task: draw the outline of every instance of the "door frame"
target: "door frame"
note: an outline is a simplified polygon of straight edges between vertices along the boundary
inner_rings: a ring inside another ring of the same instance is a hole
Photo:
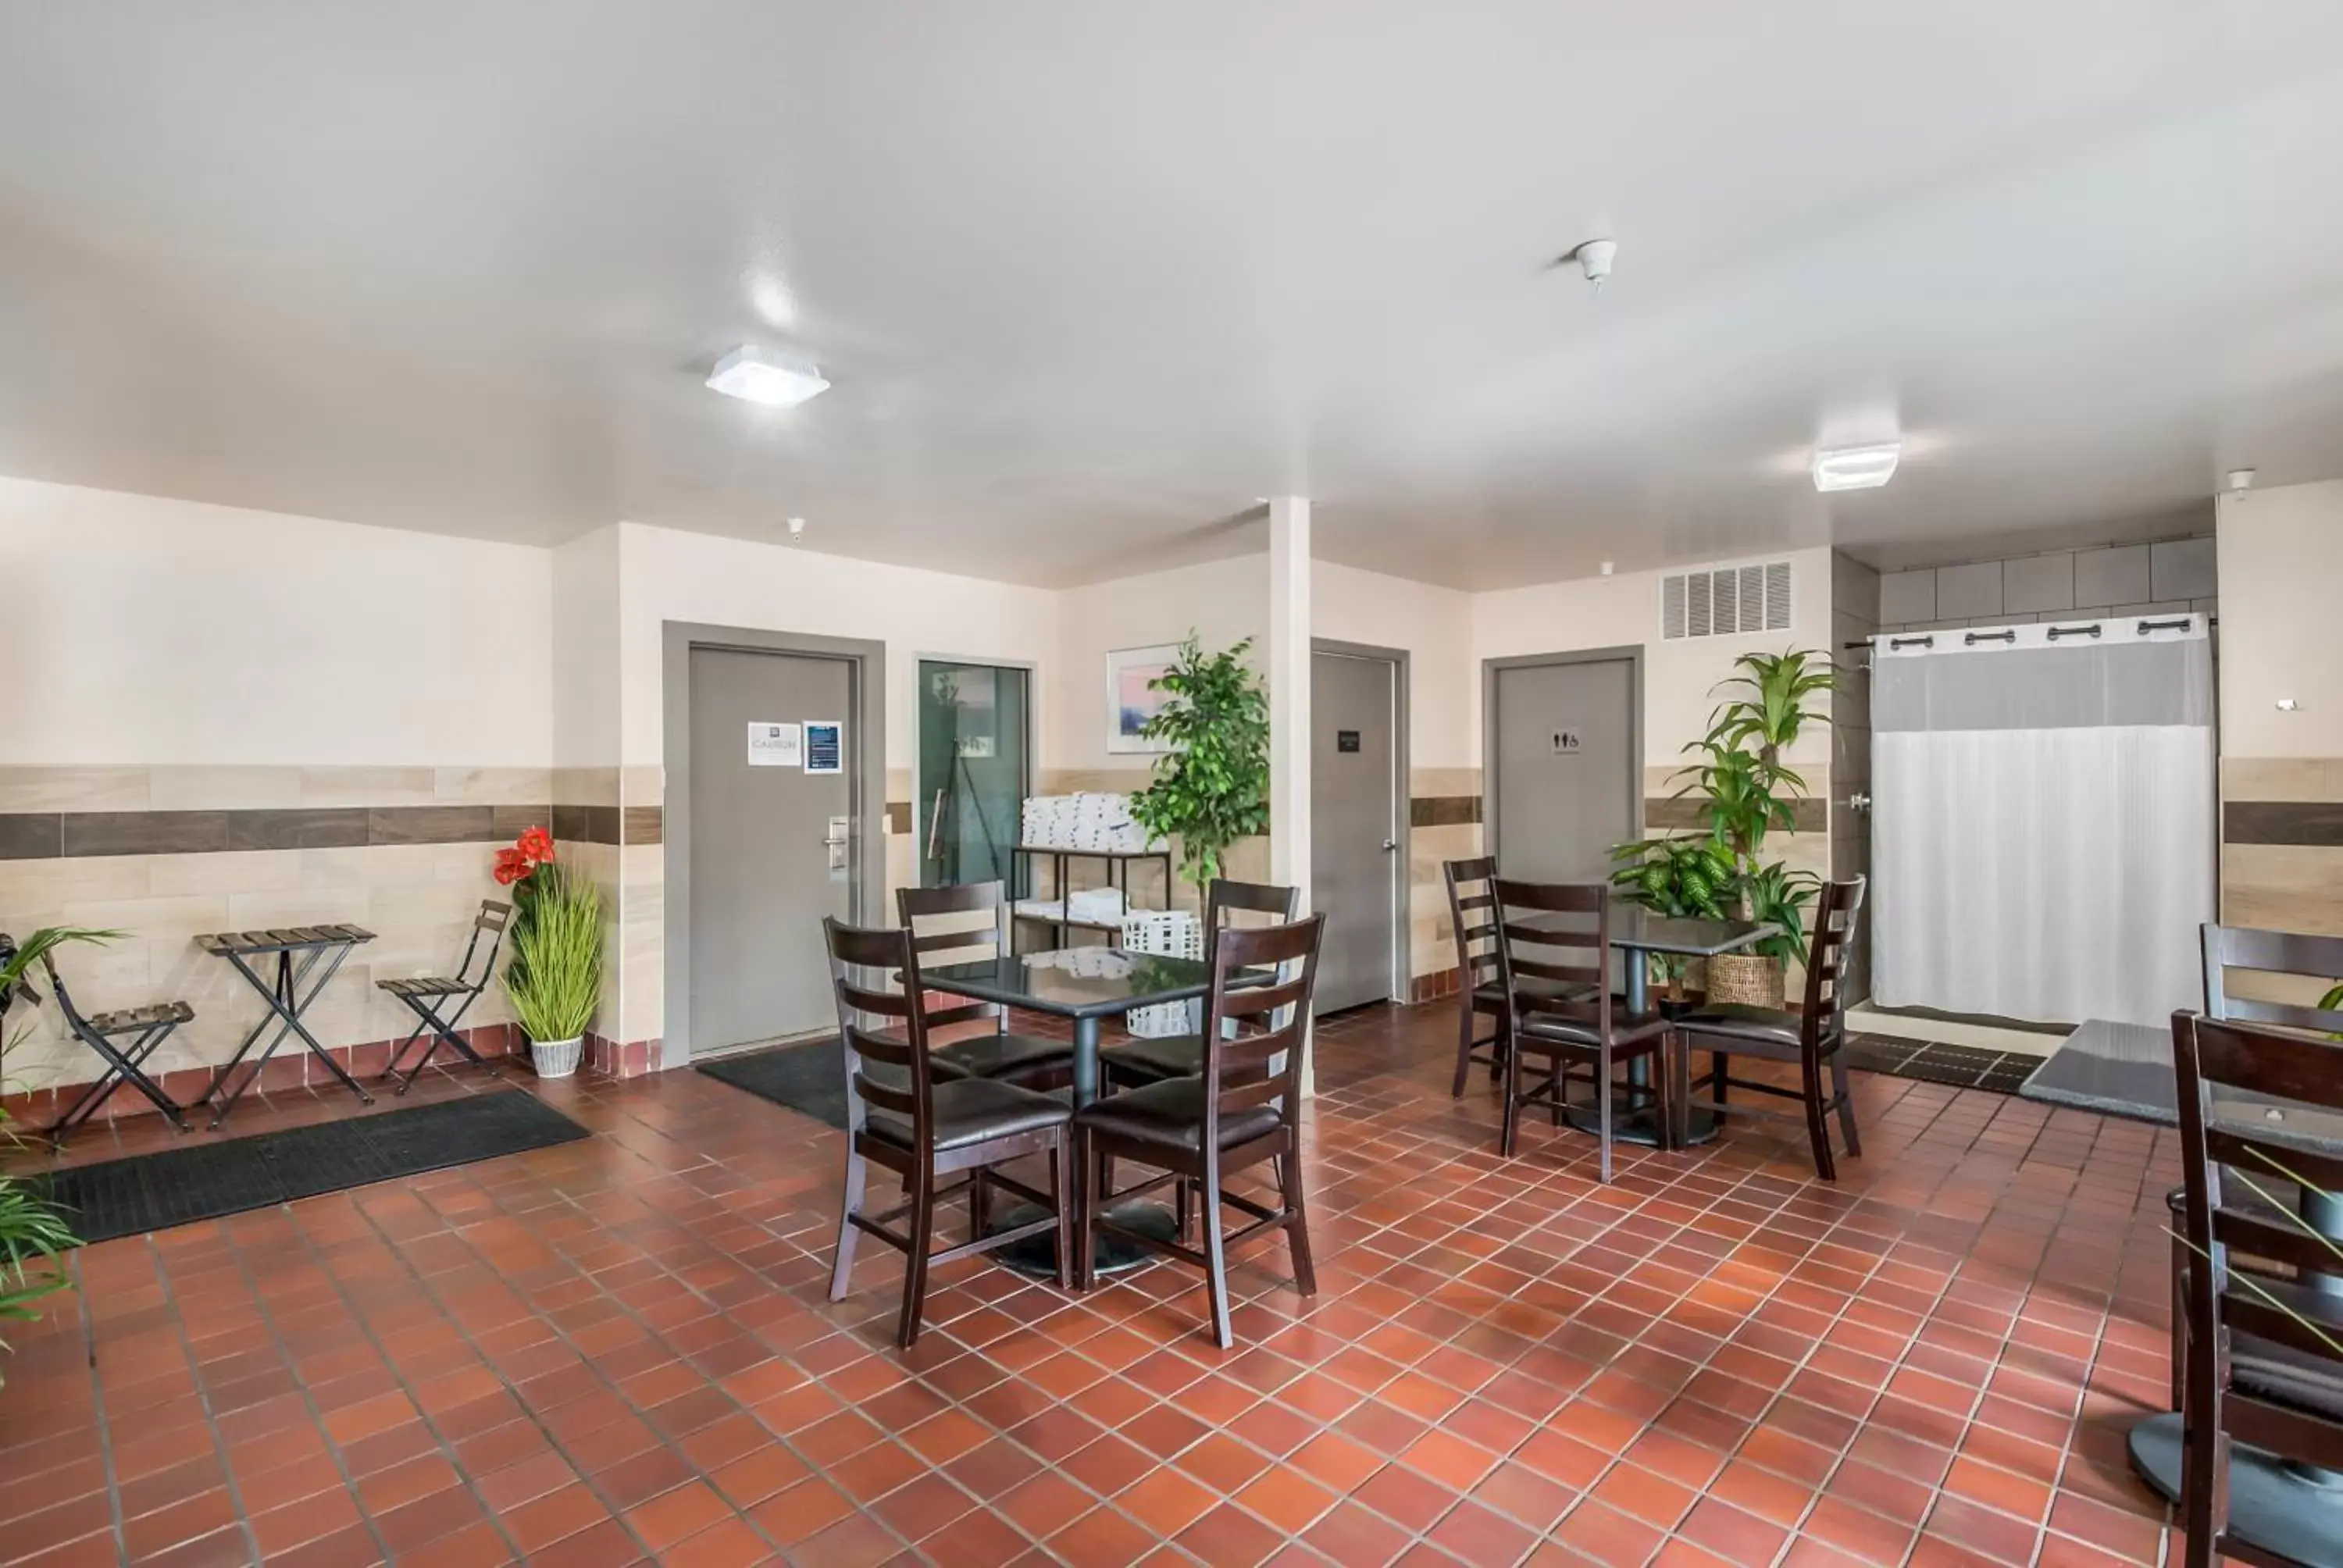
[[[1644,645],[1636,644],[1483,659],[1482,683],[1482,749],[1483,752],[1482,853],[1494,859],[1501,855],[1501,809],[1497,760],[1497,676],[1503,670],[1547,666],[1624,661],[1630,666],[1630,715],[1628,757],[1633,839],[1646,835],[1644,760],[1645,688]]]
[[[850,742],[850,907],[861,925],[886,925],[883,813],[874,852],[872,796],[884,797],[886,645],[880,641],[675,621],[662,622],[662,701],[664,777],[662,1067],[684,1066],[691,1060],[690,874],[690,655],[695,648],[832,659],[848,665]]]
[[[1312,658],[1321,653],[1386,663],[1392,667],[1393,718],[1392,811],[1396,849],[1392,855],[1391,944],[1388,958],[1392,1003],[1404,1006],[1412,1000],[1413,977],[1412,916],[1412,836],[1411,657],[1408,649],[1315,637],[1312,638]]]
[[[919,729],[921,710],[920,687],[921,665],[930,662],[1021,670],[1027,676],[1025,739],[1021,773],[1023,794],[1030,796],[1035,788],[1039,730],[1038,662],[1031,660],[928,651],[915,651],[910,658],[910,712],[913,729],[910,829],[912,844],[913,885],[924,886],[924,829],[920,808],[928,797],[928,783],[921,771],[924,760]],[[1013,869],[1009,883],[1009,897],[1019,896]],[[1012,824],[1021,836],[1021,821]]]

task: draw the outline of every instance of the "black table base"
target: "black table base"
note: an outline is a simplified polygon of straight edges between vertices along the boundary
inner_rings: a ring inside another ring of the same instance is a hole
[[[1621,1096],[1614,1090],[1613,1141],[1649,1147],[1665,1146],[1660,1114],[1654,1108],[1624,1109]],[[1703,1144],[1715,1141],[1721,1131],[1721,1121],[1710,1109],[1695,1106],[1689,1111],[1687,1121],[1687,1144]],[[1591,1099],[1571,1101],[1564,1112],[1564,1121],[1576,1131],[1600,1136],[1601,1123],[1597,1104]],[[1526,1119],[1534,1113],[1526,1107],[1522,1114]]]
[[[2317,1568],[2343,1568],[2343,1481],[2244,1445],[2231,1444],[2228,1529],[2244,1541],[2262,1550]],[[2177,1503],[2180,1495],[2184,1450],[2181,1416],[2177,1412],[2150,1417],[2132,1427],[2127,1442],[2134,1468],[2152,1488]]]
[[[1054,1232],[1044,1232],[1005,1247],[994,1255],[1004,1265],[1028,1276],[1054,1281],[1058,1275],[1058,1251]],[[1146,1200],[1132,1200],[1112,1206],[1102,1214],[1122,1228],[1168,1241],[1178,1239],[1174,1217],[1170,1207]],[[1101,1228],[1093,1234],[1094,1271],[1101,1276],[1126,1272],[1162,1255]],[[997,1232],[1046,1219],[1047,1211],[1036,1205],[1021,1203],[994,1213],[990,1226]]]

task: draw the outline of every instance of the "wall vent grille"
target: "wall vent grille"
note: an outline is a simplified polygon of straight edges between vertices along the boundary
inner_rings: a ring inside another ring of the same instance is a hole
[[[1664,641],[1785,630],[1791,626],[1792,563],[1782,561],[1667,575],[1663,578],[1661,617]]]

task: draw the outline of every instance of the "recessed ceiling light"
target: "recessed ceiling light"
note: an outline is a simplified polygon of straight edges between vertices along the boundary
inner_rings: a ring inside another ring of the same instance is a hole
[[[814,364],[768,353],[752,346],[742,346],[721,357],[705,385],[720,393],[763,405],[786,407],[799,405],[826,390],[830,385]]]
[[[1896,473],[1901,451],[1901,443],[1883,444],[1815,451],[1811,465],[1812,480],[1818,491],[1827,492],[1884,487]]]

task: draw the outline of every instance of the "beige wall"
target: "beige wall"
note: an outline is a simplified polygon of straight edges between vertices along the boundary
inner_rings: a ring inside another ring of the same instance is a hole
[[[480,900],[498,891],[488,873],[495,842],[544,815],[551,798],[552,652],[546,638],[553,566],[546,550],[0,478],[0,570],[14,591],[0,629],[0,813],[9,849],[0,862],[0,930],[69,924],[126,930],[130,937],[106,949],[72,948],[58,961],[85,1012],[186,999],[197,1011],[155,1063],[178,1071],[226,1059],[262,1009],[226,964],[193,947],[196,933],[337,921],[372,930],[309,1016],[327,1044],[353,1045],[404,1034],[411,1019],[370,982],[452,967]],[[7,1022],[25,1033],[0,1068],[10,1092],[95,1078],[97,1060],[65,1035],[54,1008],[18,1004]],[[467,1020],[492,1023],[507,1017],[501,992],[491,990]]]
[[[2343,579],[2343,481],[2276,488],[2221,500],[2216,520],[2221,606],[2218,637],[2223,809],[2222,917],[2229,923],[2343,935],[2343,644],[2335,628],[2336,584]],[[2291,712],[2278,709],[2282,699],[2297,704]]]
[[[1177,643],[1193,630],[1208,650],[1224,648],[1248,637],[1255,640],[1254,668],[1266,669],[1258,648],[1268,628],[1268,557],[1254,553],[1082,586],[1058,596],[1055,640],[1043,680],[1049,722],[1039,752],[1045,770],[1085,783],[1099,773],[1144,775],[1153,759],[1144,754],[1110,753],[1106,749],[1106,655],[1113,649]],[[1136,779],[1116,787],[1136,788]]]

